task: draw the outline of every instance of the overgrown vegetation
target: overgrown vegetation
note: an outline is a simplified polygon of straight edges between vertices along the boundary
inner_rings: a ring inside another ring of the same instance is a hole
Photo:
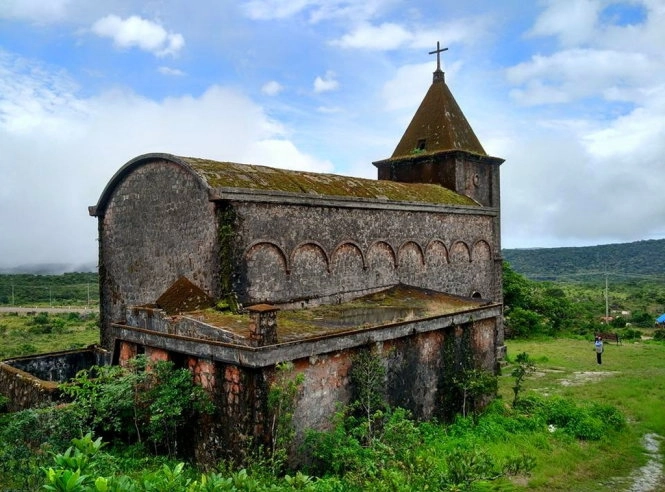
[[[80,313],[73,312],[65,313],[49,313],[36,311],[28,314],[8,313],[0,314],[0,336],[2,340],[0,347],[0,359],[15,357],[40,353],[82,348],[99,342],[99,316],[97,312],[91,311]]]
[[[538,336],[553,336],[570,335],[590,337],[596,332],[610,331],[618,333],[623,340],[638,339],[644,334],[653,330],[656,317],[665,311],[665,287],[662,282],[646,281],[626,281],[614,284],[606,291],[604,282],[538,282],[530,280],[514,271],[508,263],[504,262],[503,269],[504,300],[507,336],[519,338]],[[612,319],[607,323],[602,319],[608,313]]]
[[[281,472],[286,464],[292,441],[295,435],[295,428],[293,420],[297,395],[304,380],[304,374],[293,375],[294,368],[291,362],[277,364],[275,378],[271,384],[268,395],[268,409],[271,414],[269,465],[273,474]]]
[[[405,410],[386,406],[379,385],[367,384],[373,416],[370,438],[364,406],[341,407],[329,432],[312,433],[298,454],[309,457],[307,466],[274,474],[264,461],[247,462],[239,469],[225,463],[203,473],[190,463],[152,455],[153,445],[142,429],[142,443],[131,429],[135,417],[130,412],[123,434],[133,436],[130,444],[121,442],[100,424],[94,433],[74,405],[26,411],[0,417],[0,490],[37,490],[46,485],[53,490],[179,490],[186,491],[225,490],[253,491],[284,490],[337,491],[376,490],[520,490],[528,483],[529,490],[616,490],[617,486],[608,476],[626,476],[643,463],[638,439],[646,431],[665,435],[665,421],[657,403],[665,397],[665,387],[648,383],[665,377],[665,345],[655,342],[607,348],[606,363],[608,371],[620,366],[622,376],[578,385],[561,385],[558,379],[571,378],[595,363],[588,340],[560,340],[549,342],[509,342],[509,353],[524,354],[544,376],[522,378],[519,402],[514,407],[509,404],[515,382],[512,371],[520,365],[513,356],[499,381],[500,398],[475,416],[459,415],[451,425],[413,421]],[[287,366],[275,381],[275,399],[288,407],[299,380]],[[370,352],[363,355],[365,367],[356,366],[361,384],[370,383],[379,371]],[[91,413],[109,412],[108,427],[113,427],[117,414],[100,403],[110,399],[110,393],[99,399],[83,399],[94,406]],[[627,427],[624,411],[633,423]]]
[[[498,382],[499,398],[481,412],[474,401],[494,392],[496,379],[465,365],[450,381],[450,391],[461,397],[460,414],[449,424],[413,421],[404,409],[388,407],[383,392],[384,368],[368,350],[354,359],[350,376],[354,390],[352,405],[340,407],[327,432],[311,432],[302,449],[292,449],[294,400],[302,380],[288,364],[279,369],[268,391],[274,431],[268,461],[265,454],[250,454],[242,469],[227,462],[203,473],[181,457],[184,424],[208,408],[204,395],[196,395],[190,372],[167,366],[148,368],[146,359],[134,361],[128,368],[99,368],[79,375],[69,388],[72,404],[0,415],[0,490],[152,491],[157,490],[308,490],[312,491],[401,490],[570,490],[617,490],[629,474],[645,463],[639,439],[647,432],[665,436],[665,418],[660,410],[665,394],[665,350],[663,329],[652,331],[653,315],[665,307],[656,292],[628,285],[623,294],[615,287],[609,309],[630,311],[615,318],[610,327],[599,322],[605,308],[604,285],[538,283],[528,280],[504,265],[507,325],[518,339],[508,339],[508,364]],[[68,319],[38,312],[30,316],[0,317],[0,331],[5,340],[20,332],[26,344],[35,343],[32,337],[71,338]],[[618,331],[626,342],[621,347],[607,345],[602,372],[597,372],[589,335],[595,331]],[[296,452],[306,464],[294,471],[285,466],[287,452]],[[646,331],[653,339],[636,343]],[[582,379],[590,373],[602,379]]]
[[[81,371],[70,381],[60,386],[63,393],[73,399],[67,410],[75,415],[82,433],[88,429],[108,438],[120,439],[125,443],[149,443],[156,454],[161,453],[171,457],[177,456],[182,430],[201,413],[211,413],[213,409],[210,399],[202,387],[194,383],[191,373],[186,369],[176,369],[171,361],[151,361],[142,355],[128,361],[127,366],[94,366],[90,369]]]

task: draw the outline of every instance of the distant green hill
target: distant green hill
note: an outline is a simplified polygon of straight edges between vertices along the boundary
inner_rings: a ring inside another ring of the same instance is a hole
[[[665,239],[616,244],[612,244],[584,247],[572,247],[525,249],[506,249],[502,251],[504,258],[515,271],[533,280],[580,281],[599,279],[606,275],[627,279],[647,279],[665,282]]]

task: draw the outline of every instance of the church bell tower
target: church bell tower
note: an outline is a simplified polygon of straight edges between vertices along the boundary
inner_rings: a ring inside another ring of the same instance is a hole
[[[373,163],[378,169],[378,179],[414,183],[435,183],[471,198],[483,206],[499,209],[500,203],[499,167],[503,159],[487,155],[445,82],[445,77],[440,65],[440,53],[448,49],[440,47],[437,41],[437,49],[429,53],[437,55],[437,67],[433,74],[433,82],[391,157]]]

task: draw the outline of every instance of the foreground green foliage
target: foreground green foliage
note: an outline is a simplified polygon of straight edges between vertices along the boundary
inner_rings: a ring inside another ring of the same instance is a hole
[[[127,367],[115,366],[95,366],[88,370],[81,371],[68,383],[61,385],[61,390],[73,400],[67,409],[77,416],[82,429],[90,429],[101,434],[121,439],[127,443],[147,441],[156,451],[172,456],[177,456],[181,430],[201,412],[213,412],[212,403],[203,388],[194,383],[191,373],[186,369],[176,369],[171,361],[151,361],[143,355],[129,361]]]
[[[281,472],[287,461],[292,441],[295,435],[293,420],[296,402],[296,397],[304,381],[304,374],[293,375],[293,364],[284,362],[277,365],[275,378],[271,383],[268,395],[268,409],[271,414],[271,440],[268,459],[268,463],[270,470],[273,474]]]
[[[569,438],[597,441],[605,435],[618,435],[625,424],[623,416],[613,408],[601,405],[578,405],[570,399],[557,398],[552,407],[547,399],[534,396],[524,400],[519,410],[511,409],[498,400],[476,421],[461,417],[451,426],[413,422],[402,409],[387,412],[382,420],[383,425],[366,444],[361,444],[367,437],[364,422],[339,415],[331,432],[313,434],[308,441],[314,461],[307,470],[279,476],[253,469],[230,470],[223,466],[211,472],[201,473],[183,462],[156,462],[143,468],[128,474],[123,468],[129,463],[125,455],[105,451],[101,438],[93,439],[91,434],[72,439],[72,446],[33,463],[30,477],[24,477],[25,490],[34,490],[41,483],[49,491],[189,491],[225,490],[234,491],[302,490],[321,491],[404,490],[511,490],[510,477],[530,475],[539,464],[528,448],[528,442],[541,442],[549,447],[570,446]],[[8,473],[2,475],[13,480],[0,485],[17,485],[17,470],[4,465]],[[510,442],[511,446],[501,450],[491,449],[487,442]],[[593,431],[603,426],[609,418],[614,429],[602,434]],[[548,432],[548,425],[557,425],[555,433]]]
[[[590,341],[561,339],[556,341],[511,342],[508,349],[534,364],[539,377],[525,376],[521,383],[520,398],[515,406],[509,405],[515,383],[512,372],[521,366],[515,357],[499,379],[500,398],[479,415],[459,416],[451,425],[413,421],[404,409],[391,409],[376,399],[371,415],[372,425],[370,432],[365,411],[358,412],[352,407],[340,408],[329,432],[311,432],[299,454],[308,465],[276,474],[260,457],[237,468],[225,463],[202,473],[186,462],[148,454],[146,449],[155,449],[144,430],[142,444],[103,443],[79,415],[75,405],[21,412],[0,418],[0,490],[42,490],[45,485],[51,490],[112,491],[147,491],[162,490],[191,491],[226,490],[246,491],[291,490],[328,491],[396,490],[491,491],[528,490],[621,490],[609,477],[626,477],[645,462],[639,439],[646,431],[665,435],[665,420],[658,404],[665,396],[665,359],[665,347],[662,343],[630,344],[607,347],[603,371],[597,373]],[[287,388],[298,381],[286,367],[275,388]],[[590,373],[602,378],[565,386],[560,382]],[[287,403],[293,394],[290,389],[274,397]]]

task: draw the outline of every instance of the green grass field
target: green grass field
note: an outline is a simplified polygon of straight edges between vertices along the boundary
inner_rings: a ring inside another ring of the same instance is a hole
[[[8,358],[41,353],[80,348],[99,342],[98,313],[92,310],[89,314],[69,313],[60,313],[54,314],[40,313],[38,309],[36,313],[31,315],[6,313],[0,314],[0,337],[3,341],[0,345],[0,360]]]
[[[597,364],[592,341],[579,339],[544,339],[535,341],[508,341],[508,359],[513,360],[518,353],[525,352],[536,362],[536,372],[524,383],[524,391],[547,395],[557,395],[572,398],[579,402],[590,401],[610,404],[621,410],[628,419],[628,427],[616,437],[611,437],[595,442],[578,441],[547,443],[527,442],[520,444],[537,458],[538,465],[531,476],[522,481],[520,489],[543,491],[561,490],[572,491],[603,491],[630,490],[630,474],[648,462],[642,442],[643,436],[652,433],[665,437],[665,345],[646,341],[616,345],[606,343],[602,366]],[[500,394],[507,403],[512,401],[514,379],[510,376],[512,365],[503,368],[500,380]],[[501,445],[517,446],[521,443],[495,443]],[[660,488],[647,490],[665,490],[665,481]]]

